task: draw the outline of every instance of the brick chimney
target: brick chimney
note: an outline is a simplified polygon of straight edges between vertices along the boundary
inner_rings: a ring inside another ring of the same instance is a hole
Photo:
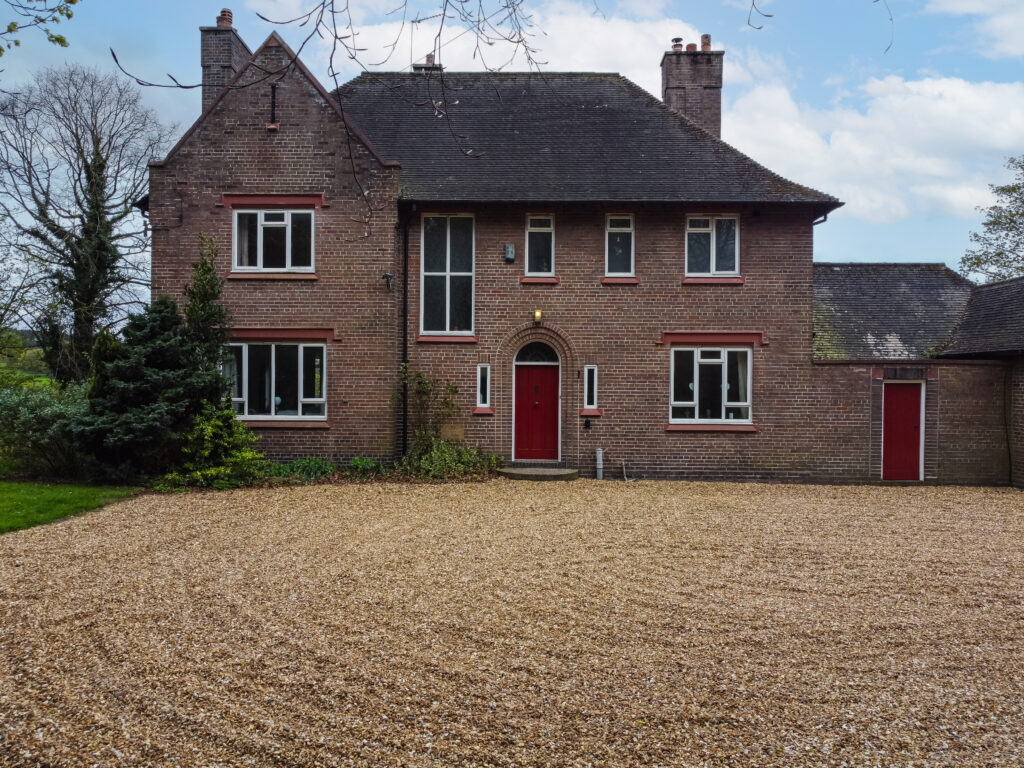
[[[674,38],[671,50],[665,52],[661,61],[663,102],[670,108],[682,114],[717,137],[721,136],[721,97],[724,51],[711,51],[711,36],[705,33],[701,38],[700,51],[695,43],[689,43],[683,51],[681,38]]]
[[[208,27],[200,27],[201,37],[202,97],[202,111],[206,112],[226,85],[251,56],[251,52],[233,27],[233,16],[230,9],[224,8],[216,20],[216,26]]]

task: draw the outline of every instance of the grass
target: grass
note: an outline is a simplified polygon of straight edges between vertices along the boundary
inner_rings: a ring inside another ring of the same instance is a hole
[[[137,489],[120,487],[59,485],[24,482],[0,482],[0,534],[32,527],[103,506],[113,501],[132,495]]]

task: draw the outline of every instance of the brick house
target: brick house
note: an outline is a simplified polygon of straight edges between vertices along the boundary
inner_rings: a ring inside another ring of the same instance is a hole
[[[396,399],[401,362],[459,386],[458,409],[450,434],[514,461],[570,466],[592,476],[598,447],[612,476],[860,482],[883,479],[1000,483],[1022,480],[1022,348],[998,351],[966,332],[989,293],[934,265],[891,265],[889,276],[853,265],[813,265],[813,228],[842,203],[828,195],[781,178],[720,140],[722,51],[676,45],[662,55],[663,101],[618,75],[587,73],[450,73],[429,61],[408,73],[365,73],[331,95],[321,86],[276,33],[251,53],[224,14],[202,32],[203,113],[163,161],[152,163],[148,214],[153,228],[153,292],[179,295],[195,259],[198,232],[215,237],[234,318],[231,376],[236,410],[261,436],[270,456],[396,457],[408,438],[407,416]],[[870,290],[900,283],[920,301],[913,302]],[[1022,300],[1005,290],[995,300]]]

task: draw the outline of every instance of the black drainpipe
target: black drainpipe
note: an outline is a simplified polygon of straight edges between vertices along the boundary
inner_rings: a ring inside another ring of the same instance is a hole
[[[1004,426],[1008,458],[1008,480],[1011,488],[1014,484],[1014,455],[1012,421],[1012,412],[1014,365],[1012,359],[1007,365],[1004,376]]]
[[[411,210],[405,211],[402,216],[403,260],[402,285],[403,294],[402,307],[402,361],[403,367],[407,367],[409,361],[408,350],[408,324],[409,314],[408,303],[409,293],[408,289],[409,279],[409,224],[415,205]],[[402,456],[406,455],[408,448],[408,379],[403,377],[402,388]]]

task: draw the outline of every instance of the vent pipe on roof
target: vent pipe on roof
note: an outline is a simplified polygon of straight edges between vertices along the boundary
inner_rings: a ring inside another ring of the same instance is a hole
[[[661,61],[662,79],[662,97],[665,104],[671,109],[678,112],[717,137],[721,136],[721,95],[724,51],[711,51],[711,35],[701,35],[700,51],[695,43],[688,44],[685,51],[681,50],[681,38],[674,38],[671,50],[665,52]]]

